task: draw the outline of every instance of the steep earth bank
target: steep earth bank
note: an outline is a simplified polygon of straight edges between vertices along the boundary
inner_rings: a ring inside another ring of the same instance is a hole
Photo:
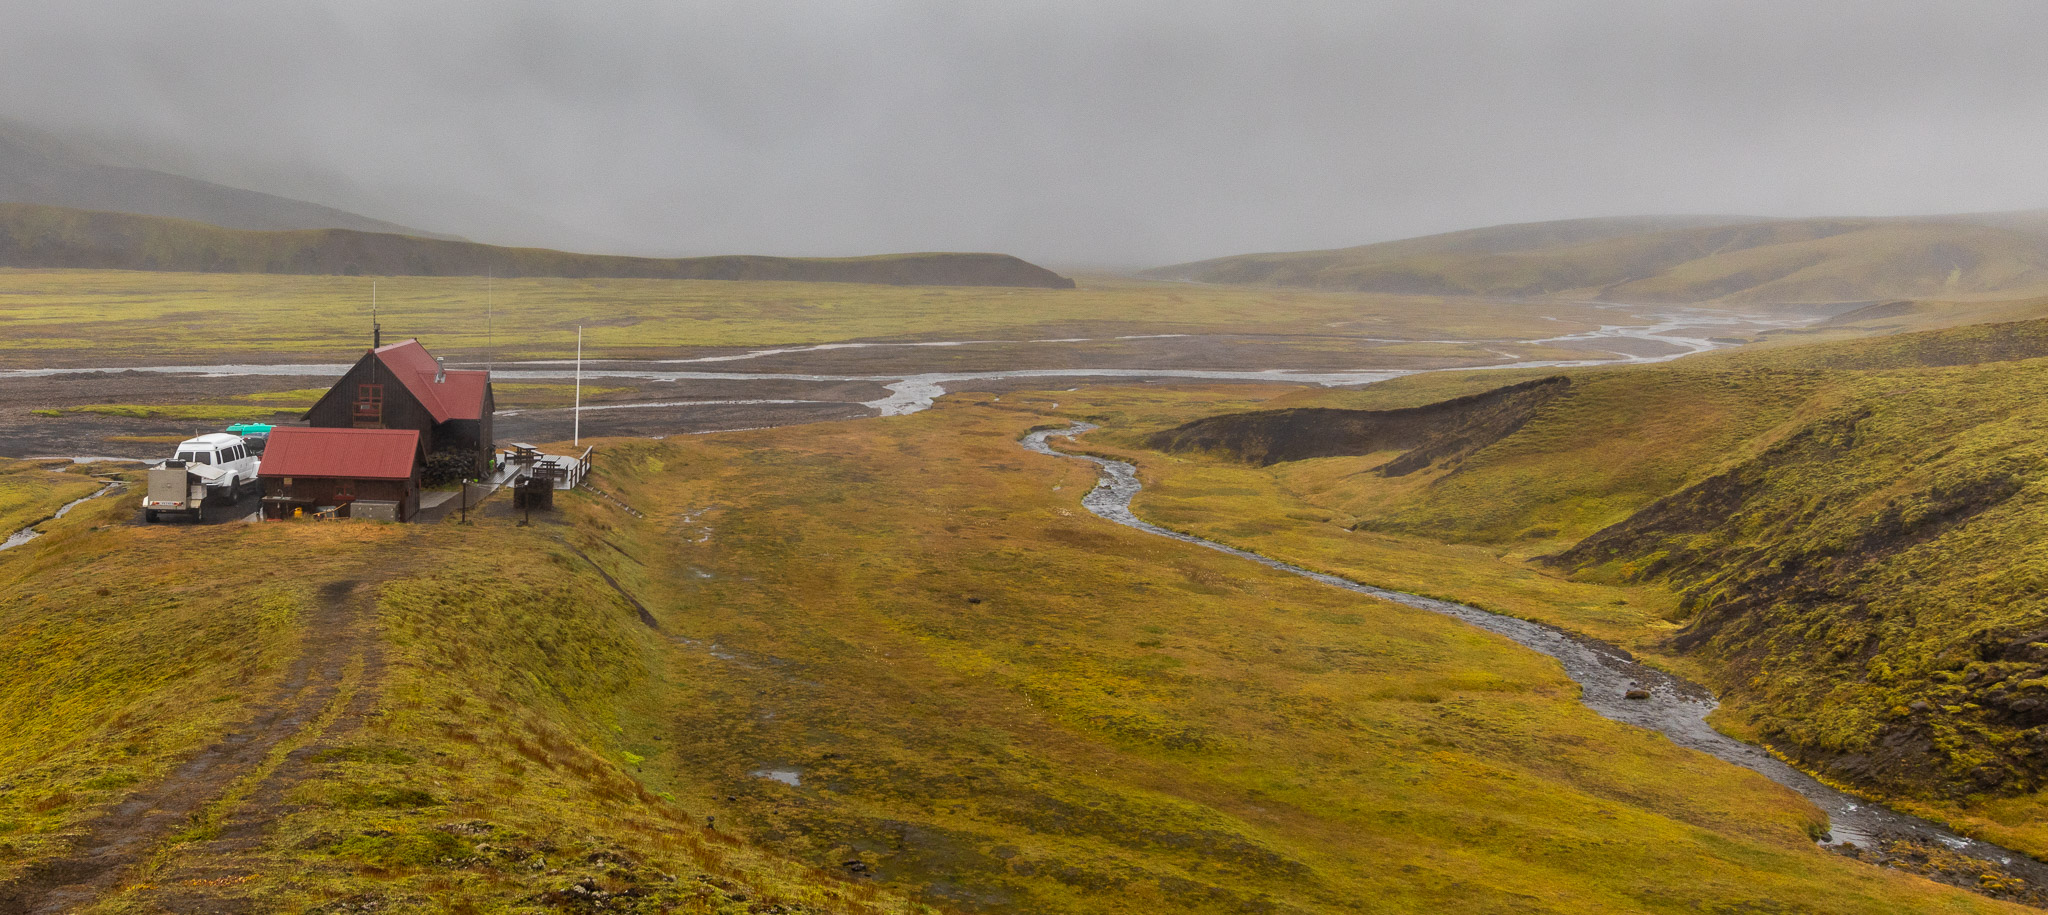
[[[1152,435],[1149,446],[1171,452],[1214,451],[1259,465],[1321,457],[1401,452],[1377,470],[1381,475],[1396,476],[1414,472],[1439,461],[1457,461],[1511,434],[1529,420],[1543,404],[1569,390],[1570,379],[1554,375],[1419,407],[1385,410],[1302,408],[1229,415],[1198,420]]]
[[[1729,707],[1724,721],[1839,782],[2008,819],[2035,808],[2048,781],[2048,481],[2048,359],[2041,359],[2048,322],[2021,322],[1826,346],[1707,357],[1667,366],[1577,372],[1506,432],[1483,446],[1394,481],[1381,453],[1415,438],[1332,435],[1306,420],[1362,421],[1348,413],[1252,413],[1210,418],[1153,436],[1157,448],[1212,447],[1214,456],[1270,465],[1311,501],[1340,511],[1340,522],[1359,530],[1394,531],[1522,555],[1545,554],[1550,567],[1586,580],[1665,583],[1684,596],[1665,650],[1703,660]],[[1382,424],[1391,416],[1440,416],[1442,436],[1459,437],[1485,409],[1532,393],[1519,385],[1420,409],[1362,414]]]

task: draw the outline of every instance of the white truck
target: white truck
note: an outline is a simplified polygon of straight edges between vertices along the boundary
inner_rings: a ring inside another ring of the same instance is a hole
[[[195,521],[203,521],[205,504],[210,500],[233,505],[247,489],[261,485],[258,475],[260,447],[241,436],[227,433],[212,433],[186,440],[179,445],[175,457],[151,468],[148,475],[148,490],[144,503],[145,517],[148,522],[158,521],[163,514],[187,514]]]

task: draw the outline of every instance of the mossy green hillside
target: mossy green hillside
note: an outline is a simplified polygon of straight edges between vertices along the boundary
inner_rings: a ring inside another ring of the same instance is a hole
[[[1242,255],[1154,270],[1153,275],[1215,283],[1243,283],[1407,293],[1582,297],[1625,302],[1680,302],[1733,301],[1780,307],[1790,303],[1868,303],[1874,300],[2038,293],[2048,284],[2048,262],[2041,255],[2042,226],[2038,217],[2013,220],[1963,215],[1880,219],[1782,219],[1761,221],[1726,217],[1650,217],[1574,220],[1493,227],[1345,249]]]
[[[1241,545],[1391,583],[1403,565],[1384,556],[1384,544],[1444,558],[1449,593],[1559,622],[1658,653],[1723,692],[1725,728],[1772,742],[1830,778],[1906,801],[2022,848],[2048,849],[2038,822],[2043,776],[2035,645],[2048,623],[2035,578],[2048,510],[2039,489],[2048,461],[2040,439],[2048,362],[2034,357],[2044,326],[2033,321],[1754,354],[1726,354],[1653,367],[1572,372],[1572,392],[1547,405],[1529,424],[1466,460],[1401,477],[1377,472],[1393,453],[1292,462],[1253,475],[1210,460],[1149,454],[1143,461],[1163,481],[1139,505],[1160,518]],[[1608,583],[1678,592],[1677,600],[1631,597],[1605,614],[1511,600],[1487,579],[1527,579],[1549,592]],[[1221,487],[1240,476],[1239,490],[1273,492],[1271,500],[1227,497]],[[1283,398],[1289,405],[1320,402],[1324,394]],[[1547,565],[1520,561],[1562,554]]]
[[[1577,688],[1548,660],[1444,618],[1363,598],[1092,518],[1077,503],[1095,481],[1091,466],[1022,452],[1015,438],[1049,419],[1028,404],[1075,393],[952,399],[912,417],[606,447],[601,484],[646,514],[644,521],[597,502],[580,504],[585,551],[650,608],[678,649],[663,677],[675,690],[625,725],[628,749],[652,788],[684,798],[729,795],[734,828],[814,862],[845,864],[957,904],[1000,911],[1232,910],[1269,905],[1279,911],[1681,911],[1700,906],[1891,910],[1988,904],[1831,856],[1810,844],[1811,808],[1761,778],[1596,716],[1577,703]]]
[[[120,885],[85,911],[121,914],[195,905],[307,912],[340,899],[399,911],[555,911],[591,886],[635,911],[743,912],[765,905],[806,912],[918,912],[894,893],[829,875],[704,826],[697,813],[644,790],[619,747],[618,696],[658,687],[646,674],[664,648],[602,579],[547,531],[486,522],[461,530],[372,525],[131,527],[135,496],[88,503],[0,563],[0,721],[0,883],[64,851],[87,822],[129,793],[157,784],[200,749],[249,724],[295,659],[336,634],[313,625],[339,584],[362,583],[386,657],[381,674],[351,666],[338,698],[250,773],[237,773],[185,828],[149,851]],[[264,825],[253,848],[223,841],[223,831],[247,815]],[[323,730],[358,693],[370,701],[360,723],[331,733]],[[265,779],[285,777],[287,795],[265,800]]]
[[[264,803],[260,784],[236,789],[150,855],[142,873],[91,911],[148,912],[183,903],[305,911],[336,899],[407,911],[555,910],[593,887],[639,910],[898,912],[925,904],[996,911],[1555,911],[2010,911],[2000,903],[1828,854],[1809,842],[1817,811],[1764,779],[1591,714],[1551,661],[1446,619],[1342,592],[1096,519],[1077,504],[1094,480],[1090,466],[1023,452],[1015,438],[1055,418],[1028,407],[1085,392],[951,400],[923,415],[654,442],[601,443],[600,483],[647,515],[567,494],[560,519],[520,528],[509,514],[461,526],[298,525],[132,528],[133,498],[91,503],[24,548],[0,556],[12,702],[58,696],[29,732],[1,734],[10,765],[35,781],[4,796],[16,871],[55,853],[76,825],[239,721],[315,633],[310,628],[344,581],[372,607],[383,672],[352,668],[335,709],[361,690],[371,704],[355,725],[310,732],[274,769],[289,785],[252,845],[234,844],[236,819]],[[1140,391],[1133,412],[1170,410],[1158,391]],[[167,569],[180,577],[174,595],[153,584]]]

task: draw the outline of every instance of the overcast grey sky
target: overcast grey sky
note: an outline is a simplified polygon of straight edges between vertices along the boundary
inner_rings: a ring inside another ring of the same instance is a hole
[[[2048,2],[1592,0],[1349,2],[1033,2],[690,0],[562,2],[212,2],[0,0],[0,117],[137,142],[151,164],[483,240],[663,254],[854,254],[909,250],[996,250],[1060,266],[1149,265],[1249,251],[1334,247],[1503,222],[1634,213],[1886,214],[2048,207]]]

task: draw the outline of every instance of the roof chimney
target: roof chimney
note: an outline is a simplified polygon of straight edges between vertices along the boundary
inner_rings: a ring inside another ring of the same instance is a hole
[[[445,383],[445,357],[436,356],[435,359],[437,367],[435,381],[435,383]]]

